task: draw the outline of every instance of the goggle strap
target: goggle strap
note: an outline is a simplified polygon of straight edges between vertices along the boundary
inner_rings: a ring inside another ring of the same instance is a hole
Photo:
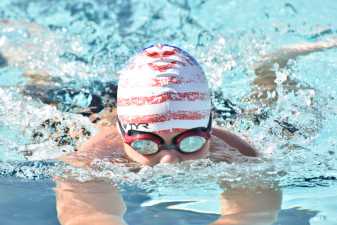
[[[120,129],[119,129],[123,137],[124,137],[126,132],[125,132],[124,128],[121,123],[118,117],[117,118],[117,122]]]
[[[207,130],[205,131],[210,131],[212,127],[212,113],[210,113],[210,116],[209,121],[207,126]]]

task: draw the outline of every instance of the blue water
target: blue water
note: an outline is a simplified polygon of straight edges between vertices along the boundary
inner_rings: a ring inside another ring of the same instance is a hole
[[[117,72],[131,55],[148,45],[160,42],[169,43],[184,48],[197,58],[205,70],[212,90],[221,90],[224,97],[230,99],[238,108],[245,109],[257,108],[269,115],[257,124],[252,115],[244,115],[222,122],[223,126],[250,138],[265,155],[266,160],[241,164],[224,164],[210,165],[206,162],[181,168],[177,166],[147,168],[136,174],[123,168],[102,164],[99,171],[74,171],[83,180],[89,175],[105,177],[126,186],[122,193],[128,209],[124,219],[130,224],[209,224],[219,216],[218,196],[222,191],[216,183],[220,179],[234,186],[251,186],[250,180],[259,183],[278,182],[283,192],[282,206],[274,225],[337,225],[337,202],[336,187],[337,165],[336,155],[337,137],[337,76],[337,49],[332,49],[299,57],[284,70],[275,69],[280,80],[284,75],[311,89],[297,92],[286,92],[281,82],[277,87],[279,98],[273,104],[265,106],[245,100],[253,88],[251,84],[255,77],[253,67],[263,54],[271,52],[289,44],[322,41],[337,37],[337,3],[329,0],[312,1],[298,0],[249,1],[239,0],[175,0],[146,1],[116,0],[53,0],[49,1],[1,0],[0,5],[0,19],[34,22],[50,30],[41,32],[35,37],[26,36],[24,25],[1,27],[0,38],[0,51],[11,50],[24,55],[24,60],[0,68],[0,202],[1,206],[0,217],[1,224],[7,225],[26,224],[48,224],[57,225],[53,176],[62,174],[68,167],[48,160],[74,150],[72,145],[58,146],[50,137],[37,142],[32,139],[32,132],[37,129],[49,133],[38,126],[47,118],[57,118],[66,126],[73,126],[75,130],[83,127],[95,133],[95,129],[88,119],[78,114],[66,113],[21,94],[20,89],[29,82],[21,73],[33,68],[46,70],[54,78],[75,86],[88,85],[92,80],[113,81],[118,79]],[[300,130],[293,135],[287,136],[275,120],[289,122]]]
[[[35,181],[19,180],[15,178],[1,179],[0,189],[1,196],[0,205],[3,210],[0,212],[2,224],[10,225],[23,224],[50,225],[59,225],[56,217],[55,200],[55,196],[52,189],[55,185],[50,181]],[[336,185],[329,187],[320,187],[303,189],[302,187],[292,188],[285,190],[283,204],[284,209],[279,212],[277,221],[273,225],[288,224],[304,225],[307,224],[334,224],[335,220],[328,221],[330,216],[335,213],[335,202],[337,198],[335,193]],[[155,206],[141,207],[141,204],[150,198],[139,190],[135,191],[125,195],[124,199],[128,209],[126,216],[126,221],[130,224],[150,224],[150,221],[156,221],[160,219],[160,224],[170,224],[179,221],[179,224],[207,224],[218,218],[217,214],[208,213],[208,214],[184,210],[168,209],[168,207],[182,202],[174,202],[162,203]],[[310,219],[313,222],[309,223]]]

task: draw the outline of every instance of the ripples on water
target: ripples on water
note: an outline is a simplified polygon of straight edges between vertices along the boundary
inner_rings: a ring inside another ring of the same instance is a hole
[[[37,37],[26,36],[24,29],[10,30],[2,30],[2,35],[17,37],[10,40],[14,46],[18,47],[33,43],[33,51],[27,51],[27,56],[35,59],[22,62],[19,67],[1,68],[0,75],[0,142],[1,156],[0,172],[2,176],[14,176],[36,179],[49,177],[71,169],[61,163],[45,161],[40,161],[73,151],[73,145],[58,146],[53,140],[44,139],[37,143],[32,140],[32,132],[36,129],[48,118],[57,118],[66,126],[73,126],[75,130],[84,127],[93,133],[96,131],[87,118],[77,115],[61,112],[50,106],[41,104],[33,99],[21,96],[19,89],[28,81],[21,77],[22,68],[47,69],[50,75],[66,82],[81,80],[83,86],[92,79],[100,79],[105,81],[116,80],[118,71],[132,54],[150,44],[161,42],[175,44],[191,52],[202,64],[207,74],[212,90],[230,100],[233,107],[239,114],[235,117],[224,121],[219,118],[218,123],[249,137],[264,154],[265,160],[246,162],[242,165],[221,163],[216,164],[205,161],[196,162],[191,164],[157,166],[153,168],[142,168],[138,174],[130,172],[130,168],[97,161],[98,170],[88,171],[76,170],[84,180],[94,175],[106,177],[114,181],[138,184],[146,189],[161,184],[185,185],[204,184],[205,188],[220,177],[226,182],[243,184],[245,180],[267,180],[271,177],[280,181],[282,185],[317,185],[336,178],[336,159],[335,155],[337,131],[336,127],[336,68],[337,50],[331,50],[303,57],[292,63],[289,69],[276,70],[278,99],[274,104],[265,106],[244,101],[252,89],[250,84],[254,78],[253,65],[258,61],[260,56],[286,44],[320,39],[335,36],[335,28],[329,24],[336,18],[334,7],[324,12],[313,12],[300,1],[271,3],[262,3],[258,1],[228,1],[224,4],[216,1],[140,1],[106,1],[102,0],[90,1],[51,1],[47,4],[43,1],[4,1],[0,2],[0,18],[15,20],[30,20],[49,28],[51,32],[44,33]],[[282,84],[288,78],[297,79],[301,84],[315,88],[298,91],[297,93],[285,91]],[[218,108],[225,107],[218,96],[214,101]],[[258,109],[255,113],[247,115],[241,112],[251,109]],[[245,16],[238,13],[245,11]]]

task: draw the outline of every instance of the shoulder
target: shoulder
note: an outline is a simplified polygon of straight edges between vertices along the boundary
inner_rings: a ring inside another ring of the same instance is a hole
[[[59,158],[59,160],[63,161],[76,167],[90,167],[93,160],[98,159],[105,159],[112,160],[116,159],[125,158],[122,150],[123,146],[123,143],[115,127],[104,127],[99,130],[97,134],[93,136],[86,142],[80,146],[79,146],[77,151],[75,152]]]
[[[97,125],[98,130],[96,134],[92,136],[84,143],[78,147],[76,152],[70,154],[59,158],[61,160],[74,166],[79,167],[90,167],[92,160],[97,159],[106,159],[111,160],[119,158],[124,158],[123,143],[122,139],[115,125],[113,125],[113,119],[109,118],[111,122],[107,123],[102,121],[102,123]]]
[[[215,146],[213,147],[219,147],[220,144],[219,141],[213,141],[216,139],[222,141],[222,146],[224,144],[239,151],[242,155],[248,156],[255,157],[259,155],[257,150],[250,144],[242,138],[235,134],[231,132],[224,129],[218,128],[213,128],[212,131],[212,137],[213,143]]]
[[[121,148],[123,143],[121,138],[115,126],[113,125],[111,126],[107,126],[101,127],[97,133],[89,139],[89,140],[79,147],[79,152],[103,152],[108,151],[110,152]]]

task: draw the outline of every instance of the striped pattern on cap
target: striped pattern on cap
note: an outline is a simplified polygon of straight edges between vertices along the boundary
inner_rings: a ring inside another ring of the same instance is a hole
[[[120,73],[117,96],[117,114],[123,126],[127,131],[131,129],[150,132],[177,129],[188,129],[198,127],[207,127],[211,110],[210,97],[206,78],[202,69],[195,59],[186,52],[174,46],[158,44],[147,48],[132,58],[127,66]]]

